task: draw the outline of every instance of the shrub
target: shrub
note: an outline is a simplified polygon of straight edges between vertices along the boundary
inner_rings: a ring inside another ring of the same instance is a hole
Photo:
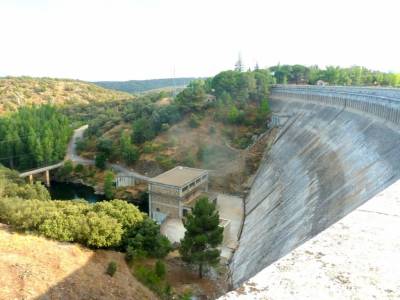
[[[106,274],[107,274],[112,277],[113,277],[117,270],[117,263],[114,261],[110,261],[108,265],[106,270]]]
[[[162,169],[166,170],[171,169],[174,165],[175,163],[176,162],[169,157],[164,155],[158,155],[156,158],[156,160],[160,165]]]
[[[166,274],[166,269],[165,265],[161,260],[157,260],[156,264],[155,265],[155,272],[157,276],[161,279],[164,279]]]
[[[193,154],[189,152],[188,151],[184,160],[183,159],[183,163],[185,166],[194,167],[195,165],[195,158]]]
[[[167,123],[163,123],[161,126],[161,131],[167,131],[170,127],[171,126]]]
[[[160,226],[152,220],[146,217],[143,222],[139,226],[133,227],[128,228],[124,233],[122,240],[121,246],[123,250],[127,251],[127,259],[130,260],[134,259],[138,254],[148,256],[154,257],[161,258],[165,257],[172,249],[171,244],[167,238],[160,233]]]
[[[199,127],[200,123],[199,118],[194,114],[192,114],[189,120],[189,125],[191,128],[195,128]]]
[[[138,280],[145,284],[148,287],[159,294],[162,292],[160,288],[160,284],[161,280],[160,279],[154,271],[143,266],[137,266],[135,269],[135,274]]]
[[[57,171],[57,175],[61,177],[61,178],[65,178],[70,176],[74,170],[73,164],[72,163],[69,159],[68,161],[66,161],[62,167]]]
[[[120,224],[114,219],[106,215],[102,214],[97,214],[93,212],[89,212],[87,216],[87,222],[90,230],[87,239],[86,244],[89,246],[98,248],[105,247],[110,247],[118,245],[120,243],[122,234],[123,233],[121,224]]]
[[[39,182],[34,183],[36,184],[30,185],[32,184],[19,185],[12,182],[7,182],[2,192],[3,196],[12,197],[16,197],[24,199],[50,200],[51,198],[49,193],[47,189]]]
[[[75,172],[78,173],[82,173],[84,170],[84,166],[81,164],[77,164],[75,168]]]
[[[106,172],[104,180],[104,194],[107,199],[112,199],[114,196],[115,190],[115,186],[114,182],[115,176],[113,172],[109,171],[107,172]]]
[[[137,247],[130,245],[125,249],[126,253],[125,258],[127,262],[131,262],[145,258],[147,256],[147,252],[139,248],[135,248]]]
[[[113,199],[115,200],[109,201],[99,202],[93,205],[93,211],[100,213],[103,213],[117,220],[122,226],[125,229],[129,227],[134,227],[143,221],[144,215],[140,212],[138,208],[131,204],[125,201],[121,200]]]
[[[106,158],[105,154],[104,153],[100,153],[96,155],[95,160],[95,166],[100,169],[103,170],[105,169],[107,159]]]
[[[140,228],[143,220],[143,215],[132,205],[120,200],[115,200],[108,202],[94,204],[90,204],[85,201],[68,201],[24,200],[16,198],[0,198],[0,222],[7,223],[18,229],[23,230],[35,231],[47,237],[62,241],[70,241],[79,242],[87,246],[96,248],[117,247],[121,245],[122,236],[125,231],[134,227]],[[156,247],[162,247],[162,242],[158,241],[157,233],[149,238],[156,238]],[[146,245],[150,242],[145,239]]]

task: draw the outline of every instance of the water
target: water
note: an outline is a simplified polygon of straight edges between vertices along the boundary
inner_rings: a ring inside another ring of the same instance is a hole
[[[92,187],[81,184],[76,183],[64,182],[51,181],[51,185],[48,189],[52,199],[57,200],[65,200],[84,199],[89,202],[93,203],[101,201],[106,200],[105,196],[103,194],[97,195]],[[138,207],[139,210],[145,213],[148,213],[148,196],[144,195],[141,199],[131,199],[131,203]]]
[[[58,182],[52,180],[49,190],[50,196],[51,194],[52,199],[59,200],[63,200],[84,199],[93,203],[100,201],[105,200],[105,196],[101,195],[95,194],[95,190],[92,187],[76,183]]]

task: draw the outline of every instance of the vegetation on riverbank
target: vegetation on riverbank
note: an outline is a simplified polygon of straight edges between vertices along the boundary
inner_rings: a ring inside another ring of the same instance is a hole
[[[91,204],[83,200],[65,201],[51,200],[47,190],[39,184],[30,185],[19,179],[16,173],[1,166],[0,173],[0,222],[8,224],[21,231],[33,231],[50,238],[61,241],[78,242],[89,247],[100,248],[117,248],[124,251],[133,248],[137,251],[142,251],[145,255],[161,257],[166,255],[170,246],[167,239],[159,234],[159,226],[142,213],[133,205],[121,200],[115,200]],[[137,238],[140,234],[149,240],[141,245]],[[149,250],[151,246],[161,251],[162,255],[156,254],[155,250]]]

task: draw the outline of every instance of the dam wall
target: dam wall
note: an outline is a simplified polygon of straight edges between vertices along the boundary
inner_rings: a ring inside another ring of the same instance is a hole
[[[288,116],[287,120],[280,130],[272,147],[263,158],[248,196],[245,201],[245,217],[239,244],[230,264],[233,286],[237,287],[263,269],[333,224],[400,178],[400,91],[395,89],[343,87],[295,86],[276,86],[271,90],[270,101],[271,110],[280,115]]]

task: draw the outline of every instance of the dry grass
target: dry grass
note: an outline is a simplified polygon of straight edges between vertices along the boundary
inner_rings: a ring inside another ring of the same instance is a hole
[[[0,224],[0,299],[137,299],[156,299],[153,293],[136,280],[131,274],[124,260],[122,253],[102,250],[92,251],[76,244],[62,243],[31,235],[26,235],[12,232],[7,225]],[[110,261],[115,261],[119,268],[113,278],[104,273]]]
[[[20,106],[36,104],[47,104],[47,103],[59,105],[66,104],[88,104],[94,102],[98,102],[133,98],[130,94],[103,88],[90,83],[75,80],[43,78],[19,77],[8,77],[0,79],[0,114],[11,111],[15,111]]]

